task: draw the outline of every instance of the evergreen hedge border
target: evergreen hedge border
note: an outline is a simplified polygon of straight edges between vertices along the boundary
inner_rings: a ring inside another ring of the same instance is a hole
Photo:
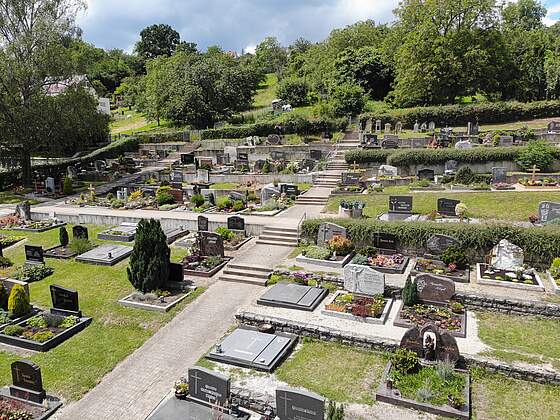
[[[346,228],[348,236],[352,241],[362,244],[369,244],[376,233],[386,233],[395,235],[399,239],[401,246],[424,249],[427,241],[435,233],[452,236],[459,240],[465,250],[487,254],[500,240],[505,239],[523,248],[527,260],[540,265],[548,267],[553,259],[560,256],[560,227],[554,226],[549,226],[541,228],[524,228],[511,225],[494,223],[490,224],[447,223],[425,222],[385,222],[371,219],[359,220],[337,219],[314,219],[303,222],[301,230],[302,239],[315,242],[320,224],[326,222],[335,223]]]
[[[416,122],[422,123],[434,121],[438,127],[447,126],[458,126],[465,125],[469,122],[483,124],[500,123],[560,116],[560,101],[538,101],[526,103],[511,101],[506,102],[494,102],[466,105],[452,105],[406,108],[390,110],[382,113],[365,113],[360,116],[360,122],[365,123],[369,118],[373,121],[381,120],[383,124],[390,123],[394,126],[399,121],[406,127],[412,128]]]

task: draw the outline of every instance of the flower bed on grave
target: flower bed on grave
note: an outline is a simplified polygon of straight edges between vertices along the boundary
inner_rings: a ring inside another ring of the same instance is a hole
[[[0,329],[12,324],[16,324],[25,320],[37,314],[39,310],[30,305],[25,283],[17,280],[9,279],[0,280],[0,302],[2,305],[0,308]],[[11,285],[10,293],[8,295],[8,289]],[[24,299],[24,303],[18,303],[23,299]]]
[[[25,239],[27,239],[23,236],[9,235],[0,235],[0,248],[4,249],[13,245]]]
[[[349,263],[353,255],[353,246],[350,240],[341,236],[336,235],[326,243],[327,247],[314,245],[309,246],[303,249],[301,254],[296,258],[296,262],[319,265],[336,268],[340,268]]]
[[[359,185],[339,185],[337,188],[332,191],[331,190],[331,195],[350,195],[361,194],[365,189],[365,188]]]
[[[118,301],[119,303],[124,306],[158,312],[167,312],[189,296],[196,288],[195,286],[184,289],[165,288],[167,290],[157,290],[151,293],[147,293],[135,292]]]
[[[252,239],[252,236],[247,237],[242,233],[233,231],[224,227],[218,227],[215,232],[220,235],[224,242],[224,249],[229,251],[233,251],[237,250]]]
[[[66,225],[66,223],[55,219],[48,219],[37,221],[29,220],[25,221],[16,216],[7,216],[0,219],[0,228],[4,229],[15,230],[39,233],[43,232],[59,227]]]
[[[512,184],[506,183],[495,183],[491,185],[491,188],[494,190],[500,191],[515,190],[515,188]]]
[[[352,259],[352,264],[365,265],[370,267],[378,271],[391,274],[401,274],[405,272],[410,258],[399,253],[391,254],[384,254],[372,248],[366,248],[358,251],[356,256]]]
[[[98,239],[103,240],[115,241],[120,242],[131,242],[135,240],[136,234],[136,229],[132,226],[114,227],[109,229],[98,234]]]
[[[267,286],[271,286],[280,282],[296,283],[297,284],[314,287],[322,287],[332,293],[338,290],[338,285],[328,280],[324,280],[323,275],[301,271],[294,272],[276,272],[271,274],[267,282]]]
[[[274,216],[280,213],[290,207],[294,205],[294,201],[286,196],[284,193],[280,198],[273,197],[260,205],[256,203],[250,203],[247,209],[242,213],[264,216]]]
[[[184,257],[182,261],[184,273],[185,275],[189,275],[203,277],[211,277],[221,270],[232,258],[228,257],[212,256],[202,256],[197,250],[191,254]]]
[[[239,214],[247,209],[247,205],[244,201],[240,200],[233,200],[228,197],[221,197],[216,200],[216,207],[206,212],[212,213],[229,214]]]
[[[518,180],[518,183],[528,188],[549,188],[553,189],[559,187],[557,180],[553,178],[546,178],[534,179],[525,177]]]
[[[525,265],[517,270],[513,270],[499,269],[487,264],[477,263],[477,282],[481,284],[530,290],[539,291],[545,291],[544,286],[536,270],[529,268]]]
[[[330,301],[321,312],[326,315],[352,320],[357,320],[373,324],[384,324],[388,316],[394,300],[384,298],[382,294],[370,297],[357,295],[344,291],[337,291]]]
[[[418,303],[412,306],[401,305],[397,318],[394,325],[407,328],[413,325],[421,326],[432,323],[455,336],[462,337],[466,337],[466,312],[463,305],[458,302],[450,302],[448,306]]]
[[[47,397],[42,405],[20,398],[16,398],[9,395],[9,388],[5,388],[0,390],[0,418],[8,420],[41,420],[46,419],[52,415],[62,404],[57,398],[51,397]]]
[[[441,276],[452,279],[454,281],[468,283],[470,276],[470,272],[468,268],[464,269],[458,269],[456,264],[446,264],[443,262],[435,259],[419,258],[417,261],[412,271],[413,275],[426,273]]]
[[[446,187],[442,184],[436,184],[427,180],[423,180],[415,181],[409,184],[409,187],[408,185],[410,191],[444,191]]]

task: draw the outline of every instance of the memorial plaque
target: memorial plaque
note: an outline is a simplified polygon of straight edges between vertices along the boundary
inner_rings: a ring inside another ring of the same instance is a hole
[[[229,230],[244,231],[245,231],[245,222],[243,218],[238,216],[232,216],[227,219],[227,227]]]
[[[343,172],[342,175],[342,181],[343,185],[347,186],[352,185],[358,185],[360,181],[361,177],[361,173],[353,172]]]
[[[396,213],[411,213],[413,206],[413,196],[389,196],[389,212]]]
[[[416,276],[415,280],[418,292],[419,299],[423,302],[441,304],[448,304],[450,299],[452,298],[455,293],[455,283],[451,280],[439,277],[429,274],[423,274]]]
[[[434,170],[426,168],[427,169],[422,169],[417,172],[417,177],[422,180],[425,179],[425,180],[434,181],[435,179],[435,174]]]
[[[200,232],[209,230],[209,221],[207,217],[201,215],[199,216],[198,217],[198,231]]]
[[[88,240],[89,236],[87,227],[79,225],[77,225],[72,228],[73,240],[80,239],[84,239]]]
[[[242,193],[235,191],[231,191],[227,197],[234,201],[241,201],[244,203],[246,203],[247,199],[246,195]]]
[[[560,218],[560,203],[552,202],[541,202],[539,205],[538,214],[540,223],[545,224],[550,222],[556,219]]]
[[[346,238],[347,234],[346,229],[343,227],[332,223],[323,223],[319,226],[319,230],[317,240],[317,245],[321,246],[330,240],[335,236],[341,236]]]
[[[429,253],[436,255],[440,255],[447,249],[451,247],[460,247],[460,242],[456,239],[450,236],[439,234],[435,234],[429,238],[427,242],[427,248]]]
[[[500,136],[499,139],[499,146],[502,147],[509,147],[513,146],[513,136]]]
[[[460,200],[449,199],[445,198],[439,198],[437,202],[437,209],[438,213],[439,213],[446,216],[456,216],[456,214],[455,209],[458,204],[460,204]]]
[[[386,135],[384,139],[381,143],[381,148],[384,149],[398,149],[399,145],[398,139],[394,139],[388,138],[387,137]]]
[[[507,169],[503,167],[493,167],[492,170],[492,182],[493,184],[502,183],[506,183],[507,181]]]
[[[269,200],[275,195],[277,198],[280,196],[281,192],[279,189],[272,184],[263,187],[261,191],[261,203],[264,203]]]
[[[46,392],[43,388],[41,370],[39,366],[28,360],[19,360],[21,361],[16,361],[11,364],[11,369],[13,386],[9,387],[11,396],[22,399],[35,402],[35,403],[42,404],[46,396]]]
[[[31,220],[31,210],[30,203],[26,200],[19,203],[16,207],[16,215],[21,219],[24,221],[28,221]]]
[[[280,420],[324,420],[325,414],[325,399],[319,395],[306,391],[293,389],[286,387],[279,387],[276,391],[276,397],[277,415]]]
[[[50,290],[53,308],[58,310],[79,313],[78,292],[73,290],[64,288],[56,285],[50,285]]]
[[[35,263],[44,263],[44,251],[42,247],[40,246],[25,245],[25,250],[26,262]]]
[[[269,134],[267,138],[267,143],[270,145],[280,145],[281,143],[281,136],[277,134]]]
[[[397,176],[398,172],[398,168],[394,166],[388,165],[381,165],[378,170],[378,176]]]
[[[285,193],[288,197],[297,197],[299,194],[299,190],[297,185],[291,184],[282,184],[280,185],[281,191],[280,189],[281,193]]]
[[[198,169],[197,172],[196,176],[197,182],[204,183],[209,183],[209,171],[205,169]]]
[[[278,161],[282,161],[286,159],[286,153],[283,151],[273,151],[272,150],[271,155],[272,160]]]
[[[374,236],[373,246],[378,249],[392,251],[397,251],[398,241],[397,237],[394,235],[386,233],[376,233]]]
[[[314,160],[320,160],[322,157],[322,151],[320,150],[310,150],[310,158]]]
[[[385,275],[382,273],[364,265],[349,264],[344,267],[344,289],[355,294],[368,296],[383,295],[385,290]]]
[[[215,256],[224,257],[224,248],[223,239],[221,235],[215,233],[207,232],[199,232],[199,248],[202,256]]]
[[[247,162],[248,162],[248,153],[238,152],[237,159],[238,161]]]
[[[223,407],[226,405],[230,396],[230,379],[224,375],[209,370],[201,367],[197,367],[188,369],[189,396],[193,398],[216,406]]]

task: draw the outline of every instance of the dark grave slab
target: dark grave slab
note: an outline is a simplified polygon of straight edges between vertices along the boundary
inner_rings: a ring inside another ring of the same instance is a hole
[[[285,193],[288,197],[297,197],[299,194],[299,190],[297,185],[291,184],[282,184],[281,183],[280,188],[281,193]]]
[[[199,248],[202,256],[215,256],[224,257],[224,245],[222,236],[218,234],[203,231],[199,233]]]
[[[180,227],[164,229],[164,235],[165,233],[167,239],[167,243],[170,244],[183,237],[189,234],[189,231],[182,226],[180,226]]]
[[[229,230],[240,231],[245,231],[245,222],[243,218],[238,216],[232,216],[227,219],[227,227]]]
[[[217,418],[221,420],[247,420],[249,415],[234,416],[224,412],[217,413],[217,411],[211,407],[206,406],[188,399],[186,400],[182,400],[174,397],[168,399],[159,406],[148,416],[146,420],[211,420]]]
[[[65,316],[72,315],[76,316],[81,317],[81,312],[79,309],[79,305],[78,292],[70,289],[64,288],[60,286],[54,285],[50,285],[50,291],[54,313],[58,313]]]
[[[413,203],[413,196],[389,196],[389,213],[405,213],[407,214],[412,213]]]
[[[41,370],[39,366],[28,360],[20,360],[12,363],[11,366],[12,379],[13,385],[9,387],[11,396],[34,402],[41,405],[46,396],[46,392],[43,388]]]
[[[40,246],[25,245],[25,249],[26,263],[35,264],[43,264],[44,262],[44,251],[42,247]]]
[[[230,390],[231,386],[230,379],[224,375],[209,370],[201,367],[188,369],[189,397],[211,405],[215,405],[223,407],[227,404],[231,392]]]
[[[426,352],[425,345],[427,336],[431,336],[433,340],[435,337],[435,346],[434,353],[430,354],[432,361],[443,361],[447,360],[454,364],[459,360],[460,355],[456,339],[449,333],[440,329],[435,325],[430,323],[421,327],[417,326],[412,327],[404,334],[400,344],[400,348],[404,348],[416,352],[422,358],[426,358]]]
[[[385,139],[381,141],[381,148],[384,149],[398,149],[399,145],[398,139],[394,139],[388,138],[390,139]]]
[[[416,276],[415,280],[417,287],[419,299],[423,302],[437,304],[448,304],[455,293],[455,284],[452,280],[429,274],[423,274]]]
[[[209,221],[207,217],[203,216],[198,216],[198,231],[200,232],[209,230]]]
[[[321,160],[322,156],[322,151],[320,150],[310,150],[310,158],[313,160]]]
[[[122,245],[104,244],[76,257],[76,261],[98,265],[111,266],[125,259],[132,253],[133,249],[132,247]]]
[[[397,252],[398,242],[398,238],[394,235],[386,233],[379,232],[374,235],[373,242],[373,246],[379,250],[383,250],[393,252]]]
[[[319,395],[307,391],[284,387],[279,387],[276,391],[276,397],[277,415],[280,420],[324,420],[325,416],[325,398]]]
[[[323,223],[319,226],[319,230],[317,240],[317,245],[321,246],[330,240],[335,236],[341,236],[347,238],[347,233],[345,228],[341,226],[332,223]]]
[[[351,172],[343,172],[342,175],[342,181],[343,185],[358,185],[360,181],[361,177],[361,173]]]
[[[437,202],[437,209],[438,213],[442,214],[442,215],[454,217],[456,214],[455,209],[458,204],[460,204],[460,200],[457,200],[445,198],[439,198]]]
[[[506,183],[507,181],[507,169],[503,167],[495,167],[493,168],[492,169],[492,182],[493,184],[500,183]]]
[[[180,204],[183,203],[183,192],[181,189],[175,188],[171,188],[169,191],[169,195],[170,193],[173,197],[176,203]],[[178,184],[179,186],[182,184]]]
[[[77,225],[72,228],[72,231],[73,239],[89,239],[89,236],[87,227],[79,225]]]
[[[219,362],[263,371],[272,372],[290,352],[296,343],[297,338],[293,336],[285,334],[267,334],[251,329],[238,328],[229,335],[206,356],[208,359]]]
[[[550,222],[556,219],[560,218],[560,203],[552,202],[541,202],[539,205],[538,211],[539,223],[545,224]]]
[[[267,306],[278,307],[308,311],[313,311],[328,294],[326,289],[290,283],[278,283],[265,292],[257,301],[258,304]]]
[[[430,254],[435,255],[440,255],[447,249],[454,246],[460,246],[460,242],[457,239],[450,236],[439,234],[434,234],[428,239],[427,244],[427,249]]]
[[[427,169],[422,169],[417,172],[417,177],[421,180],[425,180],[434,181],[435,179],[435,174],[434,170],[425,168]]]
[[[280,145],[282,139],[280,135],[276,134],[269,134],[267,138],[267,143],[270,145]]]
[[[67,246],[63,246],[59,245],[45,250],[44,255],[45,258],[64,259],[69,259],[74,257],[78,254],[73,251]]]
[[[235,191],[231,191],[228,196],[231,200],[236,201],[241,201],[244,203],[246,203],[247,199],[246,195],[242,193]]]

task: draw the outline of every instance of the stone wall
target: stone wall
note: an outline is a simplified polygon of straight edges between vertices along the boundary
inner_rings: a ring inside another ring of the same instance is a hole
[[[209,174],[209,183],[238,183],[242,184],[253,181],[263,185],[278,181],[282,183],[312,183],[312,173],[306,174],[231,174],[225,175]],[[183,182],[191,183],[197,180],[197,175],[193,173],[183,173]]]

